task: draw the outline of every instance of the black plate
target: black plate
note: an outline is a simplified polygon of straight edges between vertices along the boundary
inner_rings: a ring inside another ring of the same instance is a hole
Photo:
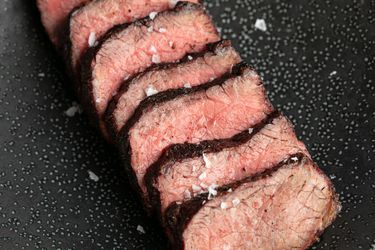
[[[1,0],[0,5],[0,249],[165,249],[166,241],[156,223],[147,218],[129,187],[114,168],[119,162],[114,151],[103,142],[89,125],[85,116],[78,114],[71,118],[63,114],[75,100],[66,88],[68,81],[60,61],[44,33],[34,1],[26,0]],[[298,1],[276,0],[215,0],[208,4],[209,9],[226,37],[233,39],[235,43],[249,63],[256,67],[264,78],[272,101],[295,122],[298,133],[307,144],[314,158],[333,181],[340,196],[343,208],[339,217],[313,248],[326,249],[375,249],[375,24],[375,0],[369,0],[302,0]],[[264,18],[267,25],[267,32],[254,29],[256,18]],[[98,183],[88,178],[88,170],[95,172],[99,178]],[[138,225],[144,226],[145,235],[137,230]]]

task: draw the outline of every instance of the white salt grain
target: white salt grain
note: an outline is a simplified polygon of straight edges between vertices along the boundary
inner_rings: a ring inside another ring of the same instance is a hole
[[[174,8],[179,1],[180,0],[170,0],[169,5],[170,8]]]
[[[145,92],[148,97],[154,95],[158,93],[158,92],[155,88],[154,86],[150,85],[149,85],[145,91]]]
[[[188,60],[193,60],[193,58],[190,54],[188,57]]]
[[[194,184],[193,183],[192,188],[193,192],[197,192],[201,191],[201,187],[198,186]]]
[[[151,26],[147,28],[147,30],[149,33],[153,32],[153,26]]]
[[[187,199],[191,199],[192,195],[191,197],[191,194],[189,190],[185,190],[184,193],[184,198]]]
[[[137,231],[143,234],[145,234],[146,233],[144,229],[141,225],[138,225],[137,227]]]
[[[255,24],[255,28],[260,30],[264,32],[268,29],[267,28],[266,23],[264,19],[257,19]]]
[[[228,204],[225,202],[221,202],[220,206],[222,210],[224,210],[228,208]]]
[[[98,98],[94,101],[98,104],[101,103],[101,99],[99,98]]]
[[[155,53],[157,53],[157,50],[155,46],[153,45],[151,45],[150,48],[150,52]]]
[[[189,83],[185,83],[184,86],[184,88],[191,88],[192,87]]]
[[[169,41],[169,46],[172,48],[174,46],[174,42],[173,41]]]
[[[211,168],[211,163],[207,157],[206,154],[203,153],[203,159],[205,163],[205,165],[207,168]]]
[[[204,172],[198,177],[200,181],[201,180],[202,180],[206,178],[207,177],[207,173],[205,172]]]
[[[236,198],[233,200],[232,199],[232,203],[234,207],[235,207],[240,204],[241,200],[240,202],[240,199]]]
[[[152,62],[155,63],[156,63],[156,64],[161,62],[160,56],[155,54],[152,56]]]
[[[81,113],[81,109],[79,105],[77,103],[73,103],[73,106],[68,109],[64,112],[66,116],[70,117],[74,117],[76,113]]]
[[[93,47],[95,45],[96,41],[96,36],[95,32],[90,32],[89,38],[88,39],[88,43],[89,47]]]
[[[213,198],[212,197],[217,195],[217,190],[215,189],[219,186],[215,184],[213,184],[209,186],[208,189],[208,195],[209,193],[208,198],[209,200]]]
[[[156,16],[158,13],[156,12],[151,12],[149,15],[150,19],[153,20],[154,20]]]
[[[254,130],[253,128],[249,128],[248,130],[249,134],[252,134]]]
[[[337,71],[334,71],[330,73],[330,76],[333,76],[337,74]]]
[[[167,30],[164,28],[160,28],[159,31],[161,33],[165,33]]]
[[[91,180],[95,182],[98,182],[99,181],[99,177],[93,172],[90,170],[88,170],[89,178]]]
[[[291,160],[295,162],[298,161],[298,157],[292,157]]]

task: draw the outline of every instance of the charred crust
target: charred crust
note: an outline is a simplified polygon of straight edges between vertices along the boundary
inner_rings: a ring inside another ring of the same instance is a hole
[[[154,64],[148,68],[146,70],[135,75],[122,83],[120,88],[118,92],[112,99],[108,105],[105,115],[105,121],[107,129],[113,141],[118,135],[118,133],[114,115],[113,114],[117,107],[119,100],[124,93],[126,93],[131,85],[135,83],[137,80],[150,72],[154,71],[170,69],[176,67],[181,64],[196,60],[202,57],[207,53],[215,53],[216,50],[220,48],[228,48],[232,46],[231,40],[223,40],[213,43],[207,44],[205,48],[200,52],[188,54],[178,61],[170,63]]]
[[[97,45],[88,49],[80,60],[81,64],[79,69],[81,82],[77,92],[82,102],[83,107],[89,116],[90,121],[95,127],[99,128],[99,122],[97,121],[102,121],[104,117],[100,117],[96,109],[95,100],[93,90],[93,82],[92,73],[93,69],[91,66],[97,55],[104,43],[111,39],[115,39],[118,34],[128,28],[132,25],[150,26],[150,23],[155,22],[148,16],[133,23],[126,23],[115,26],[111,29],[97,41],[98,43]],[[157,15],[162,15],[165,13],[175,14],[186,9],[196,10],[203,12],[207,14],[201,4],[196,4],[189,2],[178,2],[175,8],[161,12]],[[71,66],[71,43],[70,45],[70,49],[67,50],[70,55],[69,58],[70,64]],[[70,40],[69,35],[68,38]]]
[[[149,167],[144,178],[144,182],[146,186],[149,199],[151,205],[160,218],[164,217],[161,210],[160,192],[155,186],[158,180],[158,177],[162,175],[164,169],[173,167],[175,163],[185,159],[193,158],[202,156],[202,154],[219,152],[225,149],[237,147],[248,142],[266,126],[282,115],[279,111],[273,111],[264,119],[254,126],[253,127],[253,131],[250,133],[246,130],[230,138],[217,140],[209,140],[203,141],[198,144],[185,143],[183,144],[175,144],[166,149],[159,159]]]
[[[192,218],[195,216],[208,200],[208,194],[204,193],[181,204],[173,203],[167,208],[163,222],[165,228],[168,236],[171,240],[176,249],[184,249],[183,233],[189,224]],[[331,194],[333,195],[331,201],[330,211],[333,216],[331,216],[324,226],[328,226],[333,222],[340,207],[337,196],[333,186],[329,179],[325,175],[311,159],[302,153],[296,153],[298,154],[291,155],[285,160],[280,162],[273,167],[263,172],[233,183],[223,186],[218,189],[218,193],[216,197],[221,197],[227,194],[230,189],[235,190],[245,183],[254,182],[262,179],[271,177],[276,171],[285,166],[292,165],[291,167],[295,167],[303,162],[307,162],[312,165],[315,170],[325,179],[329,187]],[[306,244],[306,248],[312,244],[322,232],[322,228],[316,232]]]
[[[216,79],[212,81],[202,85],[196,86],[190,89],[184,88],[177,89],[165,91],[149,97],[142,101],[139,105],[132,116],[121,130],[119,133],[117,143],[127,172],[129,177],[130,182],[135,186],[135,190],[139,191],[142,196],[142,200],[148,211],[152,210],[146,194],[142,194],[140,186],[137,181],[137,178],[135,173],[131,166],[131,162],[132,150],[129,141],[129,132],[132,127],[137,123],[139,119],[153,107],[158,104],[164,103],[175,99],[184,96],[198,92],[206,90],[214,86],[224,84],[228,80],[236,77],[241,75],[247,69],[249,69],[249,67],[245,62],[241,62],[233,67],[231,71]]]

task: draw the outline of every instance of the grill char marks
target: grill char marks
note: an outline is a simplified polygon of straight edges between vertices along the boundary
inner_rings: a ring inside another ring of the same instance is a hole
[[[292,125],[287,119],[275,111],[271,115],[255,126],[250,131],[246,130],[229,139],[209,141],[205,141],[198,144],[185,144],[175,145],[171,147],[149,168],[145,177],[145,181],[153,207],[156,208],[160,216],[163,217],[165,209],[173,202],[180,202],[195,196],[202,192],[207,192],[208,186],[214,191],[214,186],[222,186],[234,182],[263,171],[271,167],[291,155],[301,152],[307,155],[309,155],[303,143],[296,138]]]
[[[330,225],[338,213],[340,206],[331,182],[317,167],[310,159],[301,154],[297,154],[264,172],[220,188],[215,199],[209,200],[207,194],[203,194],[179,205],[175,203],[168,208],[165,224],[169,236],[174,244],[175,249],[196,249],[199,243],[199,249],[221,249],[226,245],[232,249],[306,249],[313,243],[326,227]]]
[[[122,82],[133,75],[142,71],[153,64],[160,63],[172,62],[180,59],[187,54],[204,50],[207,43],[215,42],[219,40],[218,33],[210,18],[201,5],[184,2],[178,4],[173,10],[160,13],[152,21],[149,17],[129,25],[125,25],[117,27],[107,34],[97,46],[89,49],[83,61],[82,74],[82,99],[85,107],[88,111],[94,124],[100,126],[102,132],[106,134],[106,130],[104,120],[104,115],[107,105],[110,100],[117,92]]]
[[[66,25],[69,14],[73,9],[92,0],[37,0],[37,5],[41,13],[42,22],[51,40],[56,47],[60,48],[63,34],[63,27]]]
[[[207,82],[211,79],[220,77],[231,69],[235,65],[241,61],[241,58],[232,46],[230,40],[225,40],[220,42],[208,45],[207,51],[189,55],[184,58],[179,62],[160,65],[149,68],[146,72],[142,73],[135,77],[124,82],[118,94],[112,100],[107,110],[106,119],[108,130],[111,132],[112,138],[116,138],[118,133],[132,115],[139,104],[143,99],[147,98],[147,91],[154,90],[161,92],[170,89],[175,89],[184,87],[193,87]]]
[[[124,154],[125,166],[132,166],[131,170],[141,190],[143,195],[147,191],[143,182],[143,178],[149,166],[154,163],[166,148],[174,144],[183,143],[197,143],[203,140],[209,140],[229,138],[241,131],[258,123],[274,110],[265,95],[265,90],[258,75],[251,69],[242,63],[233,68],[232,72],[224,75],[219,79],[190,89],[185,88],[163,92],[150,97],[143,101],[120,133],[120,151]]]
[[[101,37],[110,29],[114,26],[126,23],[130,23],[140,18],[144,18],[152,12],[160,12],[173,7],[170,0],[101,0],[99,1],[93,1],[75,11],[74,15],[71,16],[68,28],[67,55],[69,55],[68,61],[70,61],[73,71],[78,74],[80,70],[79,69],[80,60],[87,48],[94,45],[97,39]],[[190,0],[190,2],[200,2],[197,0]]]

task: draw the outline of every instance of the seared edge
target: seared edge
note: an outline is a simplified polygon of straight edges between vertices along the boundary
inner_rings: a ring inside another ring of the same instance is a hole
[[[81,61],[81,84],[79,92],[82,104],[89,116],[91,123],[95,125],[95,127],[99,128],[99,122],[101,118],[97,112],[94,98],[92,72],[91,63],[95,58],[97,54],[100,50],[102,46],[107,40],[111,39],[115,39],[118,34],[133,24],[138,25],[144,26],[148,26],[154,21],[148,16],[133,23],[129,23],[118,25],[114,27],[110,30],[102,37],[96,42],[98,42],[97,46],[92,47],[88,49],[86,53],[83,57]],[[173,13],[177,13],[181,11],[186,8],[198,10],[203,12],[208,15],[200,4],[196,4],[189,2],[178,2],[175,8],[164,12],[160,12],[158,15],[162,14],[166,12]]]
[[[172,204],[167,208],[163,222],[163,226],[165,227],[167,235],[170,239],[174,249],[184,249],[183,234],[185,229],[186,229],[194,215],[198,213],[205,203],[209,201],[208,197],[209,197],[208,193],[203,193],[187,201],[180,204],[176,203],[176,202]],[[298,153],[290,156],[287,160],[282,161],[273,167],[263,172],[233,183],[221,187],[217,189],[218,193],[215,197],[221,197],[236,189],[245,183],[251,182],[255,182],[258,180],[271,177],[276,171],[284,166],[294,164],[293,167],[297,166],[303,162],[309,162],[314,168],[325,180],[329,188],[332,195],[330,202],[330,210],[326,212],[335,216],[328,217],[329,221],[323,221],[327,228],[334,221],[341,207],[338,197],[331,182],[319,167],[308,157],[302,153]],[[305,247],[306,249],[315,242],[324,231],[317,231],[309,240]],[[323,219],[326,216],[322,216]]]
[[[127,124],[123,127],[119,134],[118,139],[118,145],[129,180],[133,187],[141,194],[143,202],[149,212],[151,208],[146,194],[142,194],[141,189],[137,181],[136,175],[134,171],[131,166],[131,160],[132,150],[129,141],[129,134],[128,134],[130,130],[144,114],[148,112],[154,105],[164,103],[178,98],[181,96],[183,96],[206,90],[216,85],[222,85],[228,80],[242,75],[245,70],[250,68],[245,62],[241,62],[232,68],[232,70],[221,77],[214,80],[210,82],[197,86],[190,88],[186,88],[174,89],[159,93],[155,95],[149,97],[142,101],[134,113],[132,117],[128,120]],[[265,89],[263,89],[265,97]]]
[[[215,50],[221,47],[225,48],[226,47],[231,47],[232,45],[231,40],[223,40],[218,42],[207,44],[206,49],[200,52],[196,53],[192,53],[187,55],[180,60],[176,62],[168,63],[154,64],[144,71],[138,74],[123,82],[117,94],[110,102],[107,108],[105,115],[105,119],[107,130],[112,137],[113,141],[118,135],[115,122],[115,118],[112,113],[117,109],[118,102],[122,95],[128,91],[130,85],[132,84],[149,72],[154,71],[169,69],[176,67],[181,64],[186,62],[193,61],[203,56],[209,52],[215,52]]]
[[[213,153],[222,151],[224,149],[237,147],[246,143],[252,139],[257,134],[267,125],[272,123],[274,120],[282,115],[279,111],[275,110],[263,120],[253,127],[253,131],[250,133],[246,130],[230,138],[217,140],[211,140],[203,141],[198,144],[184,143],[186,144],[177,144],[169,147],[157,161],[149,167],[144,178],[144,182],[146,186],[149,197],[150,203],[153,208],[160,218],[164,217],[161,211],[160,191],[154,186],[158,181],[158,177],[162,175],[164,169],[173,168],[175,163],[185,159],[199,157],[206,153]]]

